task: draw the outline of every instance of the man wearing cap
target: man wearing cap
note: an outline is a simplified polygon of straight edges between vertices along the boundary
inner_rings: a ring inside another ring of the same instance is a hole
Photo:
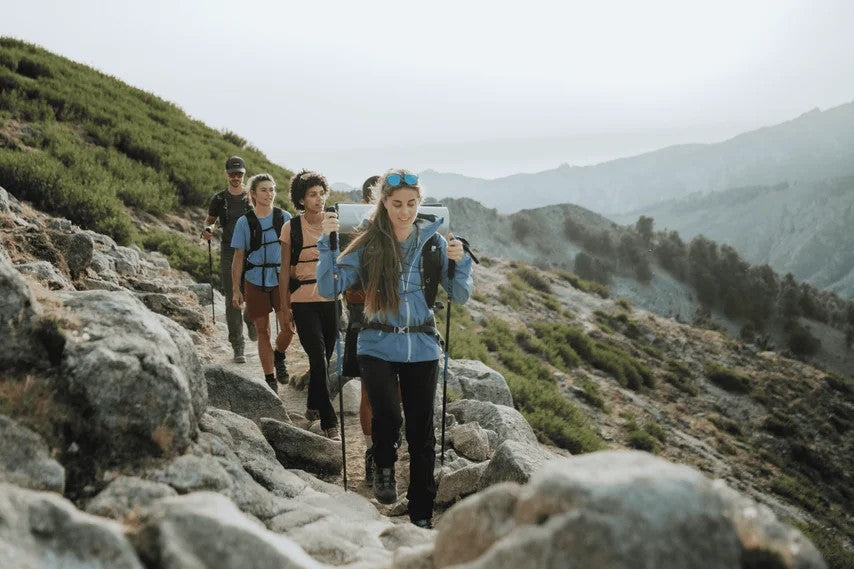
[[[213,224],[218,220],[222,228],[220,255],[220,276],[225,298],[225,311],[230,343],[233,349],[235,362],[245,363],[243,329],[242,322],[246,322],[248,335],[251,341],[256,341],[257,335],[254,324],[248,316],[247,308],[243,313],[230,302],[232,287],[231,267],[234,251],[230,246],[237,219],[253,209],[243,184],[244,175],[246,171],[243,159],[238,156],[231,156],[226,162],[226,177],[228,181],[228,188],[212,196],[202,238],[211,241]]]

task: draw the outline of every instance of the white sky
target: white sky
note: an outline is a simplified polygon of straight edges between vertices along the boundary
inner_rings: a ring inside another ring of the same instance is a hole
[[[332,180],[358,185],[367,175],[390,167],[427,168],[485,177],[600,161],[683,142],[714,142],[754,128],[788,120],[817,106],[824,109],[854,100],[854,3],[845,0],[591,1],[387,1],[331,2],[104,0],[0,0],[0,34],[26,40],[115,76],[173,102],[211,127],[232,129],[260,148],[273,160],[292,169],[308,167],[322,171]]]

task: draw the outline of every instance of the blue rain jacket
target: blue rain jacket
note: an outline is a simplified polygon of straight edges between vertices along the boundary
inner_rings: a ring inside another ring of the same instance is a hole
[[[418,219],[410,236],[400,246],[404,253],[403,268],[399,284],[400,306],[397,314],[385,317],[375,316],[373,321],[399,327],[422,325],[429,321],[433,315],[432,309],[428,308],[422,291],[420,270],[423,244],[437,232],[444,220],[430,221]],[[415,362],[437,360],[441,355],[441,349],[438,339],[433,335],[426,333],[400,333],[369,329],[359,331],[356,354],[374,357],[393,362]],[[330,299],[359,281],[362,249],[353,250],[337,262],[339,281],[336,292],[333,275],[336,252],[330,251],[328,235],[323,235],[318,242],[319,260],[317,268],[317,285],[319,294]],[[463,258],[457,263],[452,290],[453,303],[463,304],[468,300],[473,287],[471,257],[465,252]],[[439,238],[443,260],[441,285],[449,291],[447,242],[440,234]]]

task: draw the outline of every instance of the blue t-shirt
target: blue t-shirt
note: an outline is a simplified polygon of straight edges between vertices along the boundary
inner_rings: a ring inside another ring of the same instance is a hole
[[[262,232],[262,246],[257,250],[250,253],[248,259],[250,263],[254,265],[274,264],[277,266],[264,268],[257,266],[246,271],[245,280],[256,286],[271,287],[278,285],[278,276],[281,260],[281,244],[273,226],[273,212],[266,217],[258,218]],[[231,241],[231,247],[235,249],[249,250],[251,240],[249,224],[245,216],[241,216],[237,221]],[[288,212],[284,212],[284,219],[287,223],[291,216]]]

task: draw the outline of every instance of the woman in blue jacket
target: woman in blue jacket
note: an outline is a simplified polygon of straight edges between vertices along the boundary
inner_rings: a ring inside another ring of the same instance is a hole
[[[422,527],[431,527],[436,485],[433,473],[435,459],[434,404],[441,350],[433,313],[424,296],[420,270],[423,245],[437,232],[444,220],[427,221],[416,216],[422,197],[417,175],[405,170],[391,170],[380,180],[380,198],[368,226],[354,238],[335,263],[335,251],[330,250],[329,235],[340,227],[336,214],[327,212],[322,225],[323,235],[318,242],[317,286],[320,294],[328,298],[347,289],[360,279],[365,289],[364,323],[358,336],[357,351],[362,380],[372,407],[372,429],[376,470],[373,483],[374,492],[380,502],[388,504],[397,500],[394,465],[397,459],[396,446],[402,421],[400,410],[401,402],[406,420],[406,437],[410,453],[409,514],[412,522]],[[454,303],[466,303],[472,290],[472,258],[464,253],[462,243],[449,234],[449,240],[440,237],[443,288],[452,290]],[[449,287],[448,260],[457,262],[453,286]]]

